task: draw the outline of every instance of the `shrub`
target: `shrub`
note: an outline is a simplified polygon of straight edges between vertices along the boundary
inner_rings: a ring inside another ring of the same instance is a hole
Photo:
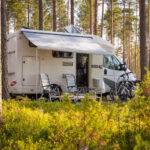
[[[140,88],[139,86],[135,98],[127,103],[114,103],[116,104],[99,102],[93,99],[89,100],[88,94],[80,103],[74,104],[67,98],[61,103],[57,102],[51,103],[52,102],[34,101],[9,101],[7,102],[3,101],[3,114],[5,121],[5,125],[0,125],[0,148],[3,149],[24,150],[31,149],[36,150],[59,149],[72,150],[81,149],[79,150],[86,149],[92,150],[101,149],[148,149],[150,145],[150,118],[149,120],[150,112],[150,99],[145,100],[145,98],[139,94],[140,92]]]
[[[145,75],[143,80],[141,84],[141,88],[142,92],[147,99],[150,95],[150,71],[148,70],[147,69],[147,74]]]

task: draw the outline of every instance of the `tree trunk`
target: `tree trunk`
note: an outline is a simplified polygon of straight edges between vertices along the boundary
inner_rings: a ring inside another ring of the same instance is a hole
[[[28,22],[27,27],[30,28],[30,0],[28,0],[28,5],[27,9],[28,15]]]
[[[93,0],[90,0],[90,34],[93,34]]]
[[[129,68],[131,71],[131,29],[129,25],[129,33],[128,38],[129,40],[128,45],[129,43],[129,48],[128,51],[129,49],[128,53],[129,63]],[[129,1],[129,12],[131,8],[131,3]],[[131,16],[130,11],[129,13],[129,19]]]
[[[143,79],[143,78],[146,73],[145,67],[147,67],[147,56],[146,51],[147,53],[146,48],[146,11],[145,4],[145,0],[139,0],[140,10],[140,59],[141,75],[141,79]]]
[[[150,0],[148,0],[148,8],[149,12],[148,10],[149,14],[148,12],[149,16],[149,23],[148,21],[149,25],[149,30],[148,28],[149,32],[149,71],[150,69]]]
[[[56,0],[53,0],[53,31],[56,31]]]
[[[95,13],[94,17],[95,15],[94,20],[94,34],[97,35],[97,9],[98,5],[97,4],[97,0],[95,0],[95,12],[93,13]]]
[[[1,71],[0,73],[0,120],[2,120],[2,88],[1,75]],[[0,20],[0,49],[1,47],[1,18]],[[1,1],[0,3],[0,19],[1,17]],[[1,58],[0,60],[0,70],[2,70],[1,67]],[[1,53],[2,49],[0,51],[0,57],[1,57]]]
[[[8,8],[6,13],[7,15],[6,19],[7,17],[7,32],[9,35],[9,31],[10,21],[9,23],[10,17],[9,10]]]
[[[125,38],[126,40],[125,36],[126,28],[125,22],[126,23],[125,11],[126,7],[125,8],[126,4],[125,6],[126,2],[126,0],[123,0],[123,6],[124,4],[123,13],[123,62],[125,62],[125,53],[126,47],[126,43]]]
[[[8,77],[7,62],[7,52],[6,41],[7,43],[6,34],[6,2],[7,1],[3,0],[1,2],[1,54],[2,70],[2,98],[6,100],[9,98],[8,86],[8,82],[7,77]]]
[[[130,69],[133,73],[133,66],[132,68],[133,64],[132,59],[133,58],[132,45],[132,35],[131,33],[130,42]]]
[[[113,0],[111,0],[111,43],[114,44],[114,40],[113,33],[114,35],[113,31],[114,33],[113,28]]]
[[[39,0],[39,30],[43,30],[43,1],[41,0]]]
[[[71,24],[74,25],[74,0],[71,0]]]
[[[137,58],[137,51],[138,37],[138,2],[136,2],[136,20],[137,18],[136,23],[136,36],[135,49],[135,73],[137,73],[137,60],[136,62]],[[137,0],[137,1],[138,1],[139,0]]]
[[[69,17],[69,10],[70,4],[70,0],[68,0],[68,4],[67,11],[67,18],[68,26],[70,24]]]
[[[131,34],[129,30],[129,34],[128,37],[129,35],[128,40],[128,46],[129,44],[128,51],[128,61],[129,59],[128,64],[129,62],[128,66],[129,64],[129,69],[131,69],[131,63],[130,54],[131,50],[130,52],[131,48]]]
[[[102,0],[102,12],[101,25],[101,37],[103,37],[103,32],[104,20],[104,0]]]

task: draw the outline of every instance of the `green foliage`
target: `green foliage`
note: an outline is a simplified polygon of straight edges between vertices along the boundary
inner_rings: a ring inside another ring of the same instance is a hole
[[[57,30],[58,32],[62,32],[63,31],[63,27],[67,25],[67,13],[66,8],[67,10],[67,4],[66,6],[65,0],[61,0],[57,1]]]
[[[114,33],[114,37],[120,36],[119,35],[121,31],[122,25],[121,21],[122,23],[122,11],[120,7],[119,6],[119,2],[116,0],[114,1],[113,12],[113,17],[114,15],[113,20]],[[111,12],[112,14],[111,9],[111,1],[107,1],[107,7],[108,7],[106,12],[104,16],[105,23],[105,27],[107,30],[107,34],[109,38],[110,40],[111,38],[111,29],[112,31],[111,26],[111,18],[112,20],[111,16]]]
[[[147,99],[150,95],[150,71],[149,70],[145,68],[147,70],[147,74],[145,75],[143,80],[141,84],[141,87],[142,91],[141,91]]]
[[[80,2],[79,6],[78,17],[78,22],[80,25],[81,32],[82,31],[86,33],[89,33],[90,25],[90,1],[88,0],[82,0],[81,2],[79,1]],[[92,7],[94,7],[93,5]]]
[[[38,149],[42,150],[51,149],[66,149],[70,150],[79,149],[129,149],[127,150],[134,149],[149,149],[150,145],[150,106],[150,98],[145,101],[145,97],[141,95],[141,88],[139,85],[135,98],[127,103],[120,103],[98,102],[93,99],[89,100],[88,94],[80,103],[72,104],[70,100],[67,96],[62,103],[58,102],[50,103],[52,102],[36,101],[3,101],[3,113],[5,124],[0,126],[0,147],[3,149],[34,149],[34,150]]]

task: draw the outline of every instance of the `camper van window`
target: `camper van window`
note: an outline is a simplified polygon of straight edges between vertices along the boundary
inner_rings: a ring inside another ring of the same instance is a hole
[[[71,52],[66,52],[56,51],[52,51],[52,53],[53,57],[60,58],[73,58],[73,53]]]
[[[104,67],[110,69],[114,69],[113,61],[112,56],[104,56]]]
[[[113,55],[113,59],[114,65],[115,70],[120,70],[120,64],[121,64],[119,60],[115,57]]]

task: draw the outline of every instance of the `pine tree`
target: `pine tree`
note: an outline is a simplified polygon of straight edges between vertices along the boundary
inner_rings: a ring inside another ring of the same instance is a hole
[[[69,10],[70,6],[70,0],[68,0],[67,13],[67,18],[68,26],[70,24],[70,20],[69,19],[70,15],[69,11],[70,12]]]
[[[103,37],[103,32],[104,20],[104,0],[102,0],[102,12],[101,25],[101,37]]]
[[[39,0],[39,30],[43,30],[43,1],[41,0]]]
[[[74,0],[71,0],[71,24],[74,25]]]
[[[1,121],[3,117],[2,114],[2,89],[1,76],[1,72],[0,74],[0,119]],[[1,48],[0,54],[0,58],[1,56],[1,50],[2,52],[1,45],[1,18],[0,20],[0,50]],[[1,17],[1,6],[2,0],[0,3],[0,19]],[[0,60],[0,70],[1,68],[1,58]]]
[[[137,67],[138,69],[137,64],[138,66],[137,61],[137,55],[138,45],[137,47],[138,41],[138,0],[136,0],[136,17],[135,30],[136,39],[135,44],[135,73],[137,73]]]
[[[45,3],[44,8],[44,30],[52,31],[53,29],[53,1],[45,0],[43,1],[45,2],[44,5]]]
[[[97,35],[97,9],[98,7],[97,0],[95,0],[95,5],[94,9],[95,7],[94,16],[94,34]]]
[[[93,32],[93,0],[90,0],[90,34],[94,33]]]
[[[14,20],[14,31],[18,30],[20,27],[25,26],[26,26],[26,0],[20,0],[22,1],[18,0],[12,0],[14,1],[10,0],[7,0],[7,10],[9,10],[9,20]]]
[[[28,16],[28,22],[27,27],[30,28],[30,0],[28,0],[27,8]]]
[[[84,1],[80,1],[82,2],[77,4],[79,5],[78,18],[79,18],[78,23],[80,30],[81,31],[87,34],[91,33],[90,32],[90,1],[88,0],[82,0]],[[94,17],[92,16],[91,20],[94,20],[92,18]],[[93,30],[92,28],[91,30]]]
[[[53,0],[53,31],[56,31],[56,0]]]
[[[114,22],[114,17],[113,14],[114,16],[113,8],[114,10],[113,6],[114,8],[113,0],[111,0],[111,43],[114,44],[114,27],[113,20]]]
[[[3,0],[1,2],[1,54],[2,70],[2,98],[6,100],[9,98],[8,85],[8,81],[7,76],[8,78],[7,63],[7,50],[6,41],[7,43],[6,34],[6,2],[7,1]]]
[[[128,38],[127,43],[128,41],[128,66],[130,70],[131,68],[131,26],[129,26]],[[131,6],[131,1],[129,1],[128,5],[129,9],[128,7],[129,11],[129,18],[131,18],[130,8]]]
[[[112,41],[110,42],[115,44],[113,39],[118,38],[122,39],[123,35],[122,37],[122,11],[120,7],[119,6],[118,0],[114,0],[113,3],[113,17],[112,14],[112,1],[108,0],[105,2],[107,6],[106,14],[105,12],[104,16],[104,20],[105,24],[104,26],[106,29],[107,36],[107,40]],[[113,25],[113,30],[112,28]]]
[[[67,21],[67,10],[66,12],[67,8],[67,5],[65,4],[65,0],[60,0],[58,1],[57,2],[57,31],[62,32],[63,32],[63,27],[67,25],[68,24]]]
[[[125,39],[125,32],[126,28],[125,21],[126,23],[125,18],[125,14],[126,4],[126,0],[123,0],[123,62],[125,62],[125,48],[126,50],[125,42],[126,44]]]
[[[146,46],[146,13],[145,4],[145,0],[139,0],[140,12],[140,59],[141,75],[142,80],[143,78],[146,73],[145,67],[147,67],[147,61]]]
[[[148,40],[149,43],[149,47],[148,45],[149,51],[149,71],[150,69],[150,0],[148,0],[148,18],[149,16],[148,21],[148,28],[149,38],[149,42]]]

